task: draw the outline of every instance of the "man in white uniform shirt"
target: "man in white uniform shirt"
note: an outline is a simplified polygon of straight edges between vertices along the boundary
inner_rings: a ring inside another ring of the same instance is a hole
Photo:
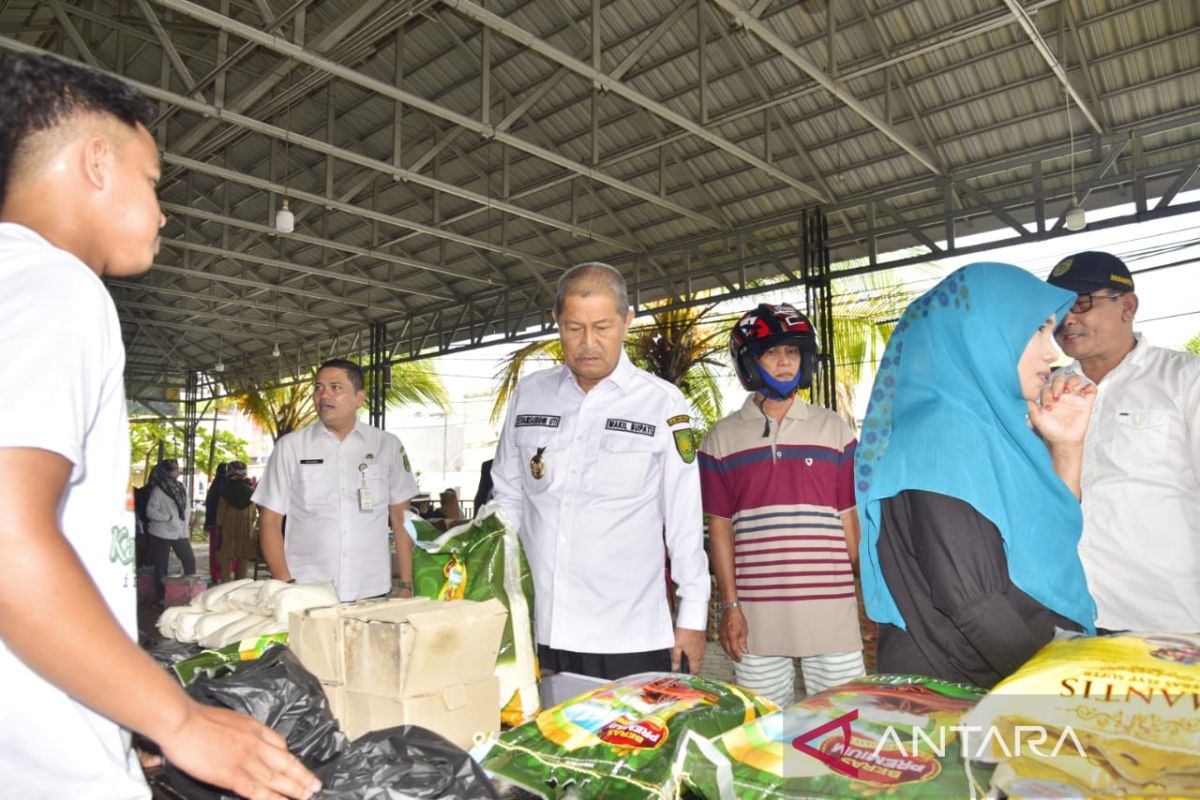
[[[1122,261],[1109,253],[1088,251],[1064,259],[1052,270],[1047,282],[1078,293],[1078,300],[1054,334],[1065,353],[1076,360],[1064,370],[1097,385],[1098,392],[1085,441],[1081,488],[1084,529],[1079,551],[1098,613],[1096,625],[1105,630],[1200,632],[1200,358],[1187,353],[1153,346],[1132,328],[1138,305],[1131,273]]]
[[[679,670],[683,663],[695,674],[702,665],[710,581],[703,545],[699,477],[687,403],[678,388],[633,366],[622,347],[632,317],[623,276],[609,265],[588,262],[568,270],[560,279],[554,312],[565,364],[523,378],[511,401],[492,470],[496,501],[518,529],[535,583],[535,615],[539,660],[543,668],[612,679],[647,670]],[[667,555],[681,597],[673,631],[663,569]]]
[[[151,796],[130,743],[130,729],[154,740],[173,763],[196,778],[253,798],[310,797],[321,785],[286,749],[283,738],[248,716],[196,703],[136,643],[132,510],[128,489],[130,448],[123,380],[125,353],[116,309],[100,278],[133,276],[150,268],[164,221],[155,192],[160,170],[156,144],[146,127],[154,118],[154,105],[121,81],[45,56],[0,57],[0,367],[6,391],[0,403],[0,690],[0,796],[25,800],[52,798],[126,800]]]
[[[320,420],[279,439],[252,500],[260,506],[262,552],[274,579],[307,583],[332,581],[342,602],[389,594],[411,596],[412,566],[412,542],[404,529],[404,513],[418,488],[399,438],[358,421],[357,413],[365,401],[362,369],[352,361],[336,359],[323,363],[315,375],[314,402]],[[388,523],[395,533],[395,559],[388,555]],[[286,515],[286,538],[282,527]]]

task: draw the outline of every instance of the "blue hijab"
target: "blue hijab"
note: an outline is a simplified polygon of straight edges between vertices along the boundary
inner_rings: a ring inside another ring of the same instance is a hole
[[[1003,539],[1012,583],[1044,606],[1093,632],[1095,606],[1088,592],[1077,548],[1083,527],[1079,502],[1055,472],[1046,446],[1028,426],[1017,366],[1026,345],[1050,314],[1060,321],[1075,299],[1074,293],[1049,285],[1015,266],[996,263],[975,263],[955,271],[907,308],[889,341],[875,381],[856,456],[855,479],[863,534],[861,548],[862,581],[866,611],[873,620],[906,626],[882,574],[877,549],[883,500],[909,489],[944,494],[968,503],[997,527]]]

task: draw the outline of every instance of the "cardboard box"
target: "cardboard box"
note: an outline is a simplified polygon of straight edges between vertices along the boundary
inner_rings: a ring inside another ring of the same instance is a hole
[[[289,644],[306,668],[322,682],[344,684],[347,690],[391,697],[418,696],[449,686],[474,682],[492,676],[507,612],[497,599],[481,603],[466,600],[450,602],[421,599],[394,599],[310,609],[290,615]]]
[[[402,725],[418,725],[438,733],[464,749],[472,748],[477,734],[498,733],[500,726],[499,701],[499,679],[493,676],[479,681],[447,687],[424,695],[395,698],[343,690],[339,691],[343,714],[337,717],[344,733],[353,740],[370,731]]]

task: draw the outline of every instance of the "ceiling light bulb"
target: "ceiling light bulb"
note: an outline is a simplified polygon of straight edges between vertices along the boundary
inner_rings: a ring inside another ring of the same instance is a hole
[[[281,355],[280,349],[278,343],[274,343],[273,348],[271,355],[275,358],[279,358]]]
[[[222,360],[219,359],[214,367],[214,371],[218,373],[223,373],[225,370],[225,366]]]
[[[1064,220],[1066,229],[1072,232],[1077,232],[1083,230],[1087,224],[1085,211],[1079,206],[1077,202],[1073,199],[1065,214]]]
[[[277,211],[275,217],[275,228],[278,232],[285,233],[290,233],[294,231],[295,225],[295,218],[293,213],[289,208],[288,200],[284,198],[281,203],[280,207]]]

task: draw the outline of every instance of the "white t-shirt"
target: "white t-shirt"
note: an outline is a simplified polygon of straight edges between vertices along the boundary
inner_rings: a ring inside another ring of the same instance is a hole
[[[115,616],[131,636],[136,636],[133,515],[128,503],[129,440],[123,378],[125,354],[115,307],[102,282],[82,262],[21,225],[0,222],[0,382],[6,387],[0,405],[0,447],[37,448],[57,453],[73,464],[59,516],[60,526]],[[125,731],[43,680],[0,643],[0,794],[14,798],[101,798],[111,800],[151,796]],[[78,664],[80,670],[107,669],[103,663]],[[71,620],[44,620],[46,625],[71,624]]]
[[[360,422],[341,441],[319,421],[279,439],[253,497],[253,502],[286,516],[285,556],[291,576],[301,583],[332,581],[342,602],[388,593],[391,587],[391,560],[388,547],[388,506],[407,502],[419,491],[404,449],[396,436]],[[371,495],[371,508],[361,506],[359,490],[365,488]]]

